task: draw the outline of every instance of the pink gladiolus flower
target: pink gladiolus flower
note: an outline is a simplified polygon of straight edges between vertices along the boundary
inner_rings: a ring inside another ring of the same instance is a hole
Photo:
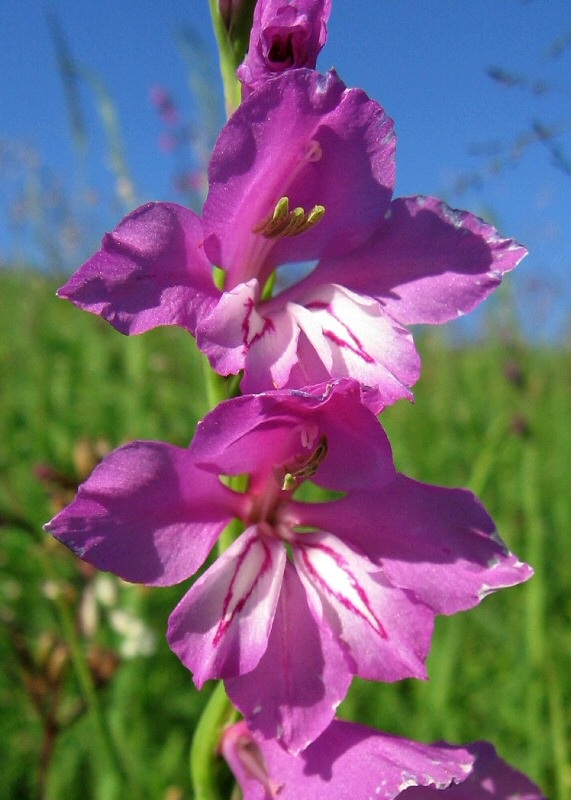
[[[393,200],[395,139],[392,120],[360,90],[346,88],[334,72],[323,76],[307,69],[295,69],[265,83],[244,101],[221,132],[209,168],[210,188],[202,219],[179,205],[161,203],[145,205],[125,218],[113,233],[105,235],[102,249],[86,262],[58,293],[80,307],[102,316],[123,333],[140,333],[158,325],[178,325],[189,329],[220,375],[243,373],[243,392],[302,387],[348,376],[379,390],[383,402],[375,410],[411,394],[421,363],[406,325],[416,323],[440,324],[471,310],[492,291],[527,252],[511,239],[501,239],[493,228],[467,212],[454,211],[434,198],[415,197]],[[267,285],[278,265],[318,261],[308,276],[268,298]],[[212,264],[224,271],[224,290],[215,287]]]
[[[195,582],[169,618],[169,644],[192,673],[198,689],[207,679],[224,679],[229,696],[259,735],[279,739],[292,751],[301,751],[328,726],[354,675],[373,680],[393,681],[408,677],[424,678],[435,613],[449,614],[474,606],[489,592],[527,580],[533,571],[506,550],[485,510],[469,491],[428,486],[395,473],[389,442],[375,415],[362,403],[359,384],[345,380],[312,393],[283,391],[228,400],[204,417],[188,450],[156,442],[135,442],[111,453],[80,488],[76,499],[47,525],[47,529],[89,563],[132,581],[153,585],[171,585],[190,577],[201,567],[221,532],[232,518],[240,519],[245,530]],[[307,482],[342,497],[302,501]],[[230,489],[227,476],[249,476],[245,492]]]
[[[226,730],[223,735],[221,749],[243,793],[244,800],[365,800],[392,800],[401,794],[407,787],[434,786],[436,792],[466,779],[472,768],[473,758],[467,749],[427,745],[384,734],[368,727],[335,719],[320,737],[298,756],[288,753],[276,741],[259,741],[254,738],[243,721]]]
[[[262,0],[258,0],[254,11],[253,24],[250,35],[249,48],[244,61],[237,70],[237,75],[243,86],[243,98],[259,85],[289,69],[305,67],[313,69],[316,65],[317,58],[326,41],[327,35],[327,23],[331,9],[331,0]]]
[[[244,800],[359,800],[394,800],[471,800],[545,800],[539,789],[525,776],[512,768],[498,757],[492,745],[481,741],[461,748],[448,745],[426,745],[387,735],[360,725],[334,720],[321,737],[299,755],[288,753],[274,741],[260,741],[254,738],[243,721],[226,730],[223,736],[221,750],[242,791]]]

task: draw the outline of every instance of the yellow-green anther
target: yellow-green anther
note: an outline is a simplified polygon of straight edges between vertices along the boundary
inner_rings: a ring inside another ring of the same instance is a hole
[[[322,219],[325,213],[325,207],[321,205],[315,205],[307,214],[301,206],[289,211],[289,198],[282,196],[276,205],[274,211],[253,228],[252,232],[271,239],[298,235],[312,227]]]
[[[273,217],[274,220],[280,219],[287,216],[289,211],[289,200],[287,196],[280,198],[274,210]]]
[[[323,217],[325,213],[325,207],[321,205],[316,205],[305,217],[303,224],[296,232],[297,234],[301,233],[317,224]]]
[[[276,205],[274,211],[255,226],[252,230],[253,233],[260,233],[265,236],[272,237],[272,231],[281,229],[283,222],[289,215],[289,200],[287,196],[281,198]]]
[[[273,235],[278,238],[282,238],[288,236],[292,236],[297,234],[300,226],[302,225],[305,217],[304,209],[301,207],[295,207],[288,215],[287,219],[283,220],[281,229]]]
[[[323,217],[325,213],[325,207],[322,205],[316,205],[309,213],[307,216],[307,222],[311,225],[315,224],[320,221]]]
[[[212,269],[213,275],[213,280],[216,287],[221,291],[225,290],[224,289],[226,277],[226,272],[214,264]]]
[[[284,491],[290,491],[294,489],[297,485],[297,478],[290,473],[286,473],[283,478],[282,489]]]
[[[328,443],[326,435],[322,435],[314,452],[304,461],[303,460],[295,464],[289,465],[283,477],[282,486],[282,491],[291,491],[298,485],[298,481],[310,478],[317,472],[319,466],[326,456],[328,451]]]

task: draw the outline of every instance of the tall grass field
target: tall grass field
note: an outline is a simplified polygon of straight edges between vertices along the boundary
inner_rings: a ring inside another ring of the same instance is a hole
[[[55,298],[56,283],[35,273],[0,273],[0,623],[0,794],[1,798],[191,800],[187,757],[196,719],[208,691],[198,694],[189,674],[165,644],[167,617],[187,586],[156,589],[128,585],[84,565],[42,531],[42,524],[74,496],[74,490],[106,451],[132,439],[160,439],[185,447],[197,422],[208,410],[202,385],[203,363],[191,337],[180,329],[162,329],[137,337],[125,338],[101,321]],[[481,340],[453,347],[441,330],[419,330],[417,340],[426,365],[415,391],[415,405],[402,401],[382,414],[399,471],[426,482],[472,488],[486,504],[508,546],[536,569],[532,581],[486,598],[479,608],[437,621],[427,680],[372,686],[356,679],[340,714],[410,738],[462,742],[491,739],[502,757],[530,775],[550,798],[571,799],[570,733],[571,709],[571,355],[569,347],[536,347],[490,323]]]

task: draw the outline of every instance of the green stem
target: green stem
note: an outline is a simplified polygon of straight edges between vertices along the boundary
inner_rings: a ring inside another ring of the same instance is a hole
[[[211,696],[199,720],[192,739],[190,754],[190,769],[194,800],[219,800],[219,768],[218,749],[223,728],[236,720],[238,715],[225,692],[223,682],[220,681]],[[203,362],[204,381],[208,406],[210,410],[228,398],[239,395],[239,376],[225,378],[215,373],[210,367],[208,360],[204,357]],[[233,520],[222,533],[217,544],[217,554],[222,553],[241,532],[242,526],[240,520]],[[232,488],[239,490],[243,488],[244,476],[231,477]]]
[[[241,87],[236,75],[236,70],[238,66],[235,53],[229,36],[219,11],[219,0],[209,0],[211,17],[218,47],[220,67],[224,93],[226,112],[228,119],[241,102]]]
[[[190,754],[190,769],[194,795],[194,800],[220,800],[218,781],[219,753],[220,740],[223,729],[234,722],[238,716],[227,695],[221,680],[214,690],[199,720],[192,742]]]
[[[227,399],[227,391],[225,385],[225,379],[221,376],[215,373],[210,366],[207,358],[203,354],[202,359],[202,364],[207,407],[207,411],[211,410],[224,400]]]
[[[224,400],[240,395],[239,387],[240,375],[225,378],[215,373],[210,367],[208,360],[204,357],[203,362],[204,380],[209,411]],[[226,527],[219,537],[216,550],[219,556],[223,553],[244,529],[241,520],[233,519]],[[227,485],[235,491],[242,492],[246,490],[247,476],[238,475],[230,478]]]
[[[206,412],[211,410],[225,400],[236,397],[240,394],[239,383],[241,379],[240,374],[227,377],[221,376],[214,372],[210,366],[207,357],[202,355],[202,365],[206,397],[207,405]]]
[[[221,534],[217,542],[217,548],[216,550],[218,557],[233,543],[244,530],[244,527],[240,520],[233,519],[226,527]],[[236,484],[233,479],[230,484],[230,488],[236,490],[237,488]],[[241,480],[241,475],[235,480]]]
[[[218,749],[223,728],[237,719],[238,714],[230,702],[221,680],[210,698],[199,720],[193,737],[190,754],[190,771],[195,800],[219,800],[218,782]],[[220,13],[219,0],[209,0],[210,11],[218,48],[227,117],[230,117],[241,101],[241,87],[236,75],[236,70],[243,55],[239,47],[235,49]],[[203,364],[208,407],[212,409],[222,401],[239,394],[239,376],[224,378],[213,372],[205,358]],[[241,531],[241,522],[235,519],[219,537],[218,552],[223,552]],[[243,23],[248,15],[250,27],[254,1],[249,0],[247,14],[243,11]],[[242,475],[231,479],[233,489],[242,488]]]

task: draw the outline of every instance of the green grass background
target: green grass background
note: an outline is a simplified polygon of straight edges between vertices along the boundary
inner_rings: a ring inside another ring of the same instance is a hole
[[[41,525],[53,515],[53,489],[37,478],[39,464],[76,478],[78,441],[104,441],[112,447],[134,438],[155,438],[186,446],[197,421],[207,410],[202,384],[202,360],[190,336],[179,330],[157,330],[140,337],[124,338],[101,321],[54,297],[55,283],[34,274],[4,272],[0,276],[0,524],[0,795],[4,798],[95,798],[103,800],[133,796],[179,800],[191,797],[187,761],[193,729],[207,692],[198,695],[188,674],[165,644],[166,617],[186,588],[159,589],[117,586],[116,607],[143,621],[156,638],[155,652],[130,658],[119,655],[123,639],[110,623],[113,608],[93,604],[97,577],[42,532]],[[501,332],[491,319],[484,341],[452,348],[440,330],[424,331],[418,340],[424,364],[414,406],[401,401],[381,416],[392,442],[398,470],[432,483],[473,488],[485,503],[507,544],[536,569],[529,583],[492,595],[474,610],[438,620],[429,665],[430,681],[380,685],[356,681],[340,711],[343,715],[410,738],[462,742],[491,739],[503,757],[538,781],[549,798],[571,798],[569,735],[571,720],[571,561],[569,541],[571,518],[571,364],[569,347],[535,347],[521,342],[513,329]],[[103,743],[109,730],[116,744],[111,754]],[[98,617],[88,625],[88,609],[98,608]]]

